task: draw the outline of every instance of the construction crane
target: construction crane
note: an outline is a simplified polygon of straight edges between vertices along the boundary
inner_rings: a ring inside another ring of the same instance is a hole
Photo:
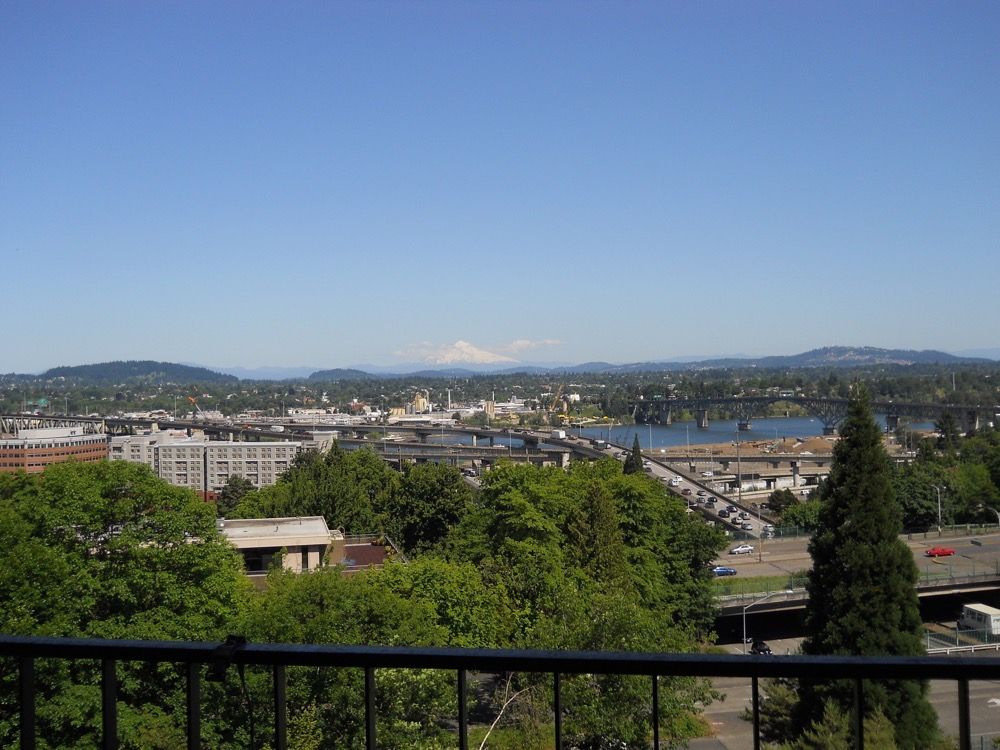
[[[549,411],[551,412],[562,411],[562,408],[560,404],[560,398],[564,388],[564,384],[560,383],[557,388],[554,395]]]
[[[198,404],[196,399],[191,396],[187,396],[187,398],[192,404],[196,410],[196,416],[199,416],[203,419],[207,419],[205,414]]]

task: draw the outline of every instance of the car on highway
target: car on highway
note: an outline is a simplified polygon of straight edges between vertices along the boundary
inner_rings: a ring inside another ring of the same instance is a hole
[[[762,640],[754,639],[750,650],[751,655],[773,655],[772,650],[766,642]]]
[[[688,495],[692,494],[692,492],[690,488],[685,488],[681,491],[683,495]]]
[[[748,554],[753,553],[754,549],[753,545],[745,544],[741,544],[729,550],[729,554],[733,555]]]
[[[737,575],[737,569],[727,566],[717,566],[712,569],[713,574],[718,577],[726,576]]]
[[[934,558],[954,555],[956,551],[952,548],[940,546],[935,546],[925,551],[925,556]]]
[[[718,516],[721,518],[729,518],[730,516],[730,512],[726,509],[722,509],[718,512]]]
[[[711,471],[705,471],[701,472],[701,477],[711,477],[715,474]]]
[[[754,527],[752,523],[748,521],[743,521],[741,527],[743,530],[748,531],[752,531]]]
[[[707,496],[708,492],[706,490],[700,489],[697,491],[697,495],[702,497]]]

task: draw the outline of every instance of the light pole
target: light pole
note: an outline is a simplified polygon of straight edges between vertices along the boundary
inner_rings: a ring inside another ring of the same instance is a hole
[[[942,520],[942,512],[941,495],[942,487],[936,485],[932,485],[936,491],[937,495],[937,509],[938,525],[937,523],[939,534],[941,530]]]
[[[743,632],[742,647],[742,654],[746,654],[747,631],[746,624],[746,616],[747,610],[754,606],[762,603],[773,596],[780,594],[787,594],[792,592],[789,588],[785,590],[777,591],[772,591],[763,597],[752,602],[742,608],[742,628]]]
[[[652,424],[650,423],[646,426],[648,426],[648,432],[649,438],[648,436],[649,449],[651,453],[652,451]]]

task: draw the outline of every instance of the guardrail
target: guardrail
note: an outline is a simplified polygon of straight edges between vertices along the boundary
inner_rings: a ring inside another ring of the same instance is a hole
[[[650,677],[650,713],[653,747],[659,747],[659,677],[747,677],[752,683],[752,725],[754,748],[760,748],[760,678],[806,678],[817,681],[846,679],[854,681],[854,747],[863,748],[863,727],[856,708],[864,706],[864,680],[954,680],[958,687],[960,750],[971,750],[969,681],[1000,679],[1000,658],[964,659],[952,657],[753,656],[702,654],[573,652],[264,644],[250,644],[232,636],[225,644],[195,642],[130,641],[65,638],[0,636],[0,656],[16,658],[19,672],[16,701],[22,750],[36,748],[35,695],[35,659],[97,660],[101,662],[102,749],[112,750],[118,747],[118,661],[184,664],[186,668],[186,740],[188,749],[201,748],[201,678],[207,664],[217,676],[231,664],[271,667],[273,684],[273,747],[277,750],[287,749],[286,669],[294,665],[313,668],[363,668],[364,674],[365,740],[367,750],[377,748],[375,689],[378,669],[438,669],[455,671],[457,698],[457,742],[460,750],[468,749],[467,673],[532,672],[552,675],[555,748],[562,748],[561,674],[645,675]]]

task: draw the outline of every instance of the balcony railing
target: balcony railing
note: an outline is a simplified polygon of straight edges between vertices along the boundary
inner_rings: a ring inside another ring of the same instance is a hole
[[[225,643],[138,641],[0,636],[0,657],[16,658],[19,668],[18,708],[21,749],[36,748],[35,695],[35,659],[95,660],[101,662],[102,749],[118,748],[117,663],[122,661],[183,664],[186,668],[186,729],[188,749],[201,748],[201,680],[204,665],[217,672],[231,664],[271,667],[273,690],[273,747],[277,750],[287,749],[286,667],[297,666],[364,669],[365,747],[374,750],[376,743],[375,687],[378,668],[451,670],[456,673],[458,745],[461,750],[468,749],[468,718],[465,698],[467,673],[531,672],[552,674],[555,747],[562,748],[561,676],[572,674],[649,675],[653,748],[659,748],[659,677],[743,677],[751,679],[751,710],[754,748],[761,748],[759,681],[764,678],[807,678],[814,681],[851,679],[854,685],[853,735],[856,748],[864,748],[862,713],[856,709],[864,704],[864,680],[948,680],[956,682],[959,713],[959,749],[971,750],[969,681],[1000,679],[1000,658],[914,657],[762,656],[605,652],[572,652],[267,644],[249,644],[233,638]]]

